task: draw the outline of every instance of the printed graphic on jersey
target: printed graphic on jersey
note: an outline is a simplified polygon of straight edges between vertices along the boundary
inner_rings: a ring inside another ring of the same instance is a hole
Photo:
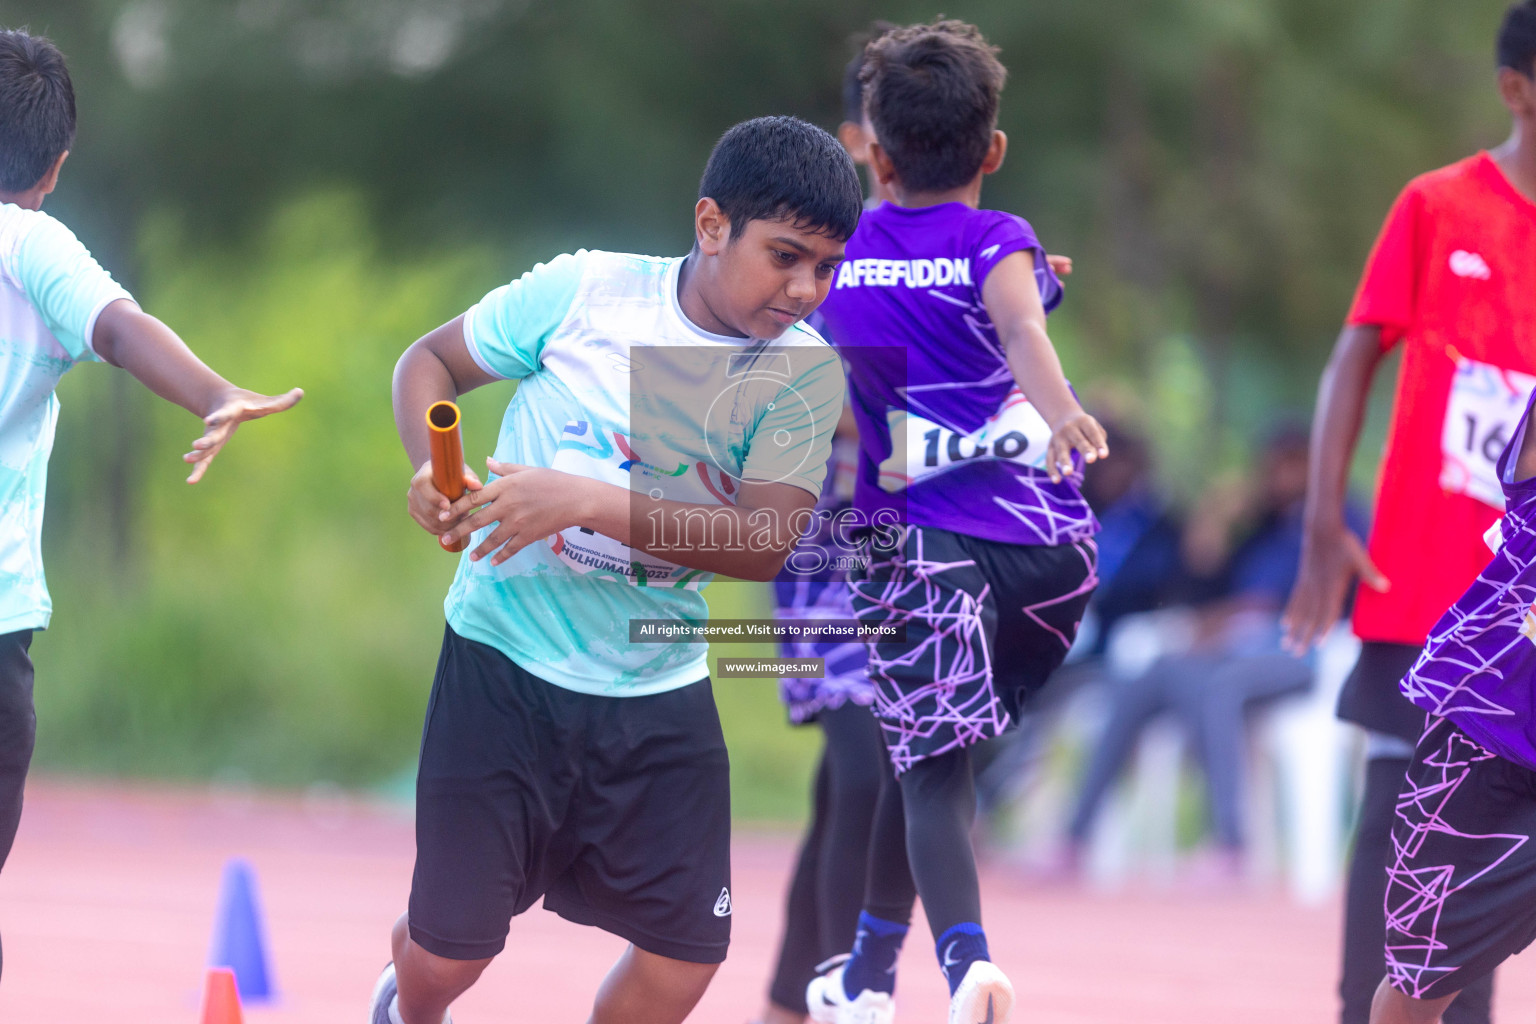
[[[696,590],[709,581],[710,574],[680,566],[583,527],[573,526],[546,539],[553,553],[574,571],[595,578],[605,578],[638,586],[662,586]],[[679,460],[670,459],[660,466],[638,457],[624,433],[599,428],[589,420],[568,422],[555,454],[551,468],[643,493],[647,490],[645,479],[675,478],[687,474],[689,466]]]
[[[1481,255],[1464,250],[1456,250],[1449,256],[1449,266],[1453,273],[1459,277],[1483,280],[1489,280],[1492,275],[1489,267]]]
[[[861,259],[847,260],[840,264],[835,284],[838,289],[863,286],[925,288],[955,285],[972,286],[970,258],[940,258],[929,259]]]

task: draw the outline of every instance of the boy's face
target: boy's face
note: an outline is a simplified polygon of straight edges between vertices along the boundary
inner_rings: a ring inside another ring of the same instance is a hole
[[[715,317],[739,335],[768,340],[779,337],[789,326],[804,319],[826,298],[839,262],[844,258],[845,243],[797,226],[791,219],[751,220],[738,233],[710,199],[700,200],[698,240],[701,252],[714,258],[715,270],[698,284],[709,292],[702,297]],[[703,209],[707,202],[713,211]]]

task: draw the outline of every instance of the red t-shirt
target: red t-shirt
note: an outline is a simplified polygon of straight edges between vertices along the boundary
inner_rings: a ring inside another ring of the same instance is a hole
[[[1501,515],[1503,496],[1492,466],[1519,420],[1536,375],[1536,204],[1516,189],[1486,152],[1412,180],[1397,200],[1372,251],[1348,318],[1349,324],[1381,326],[1383,348],[1404,344],[1369,548],[1371,557],[1392,584],[1386,594],[1360,587],[1354,615],[1354,630],[1363,640],[1423,644],[1432,625],[1465,590],[1490,559],[1482,534]]]

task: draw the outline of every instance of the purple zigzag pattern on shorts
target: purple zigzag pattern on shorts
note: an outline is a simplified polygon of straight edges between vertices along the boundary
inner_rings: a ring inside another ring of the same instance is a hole
[[[1076,635],[1076,630],[1080,623],[1074,623],[1073,635],[1069,637],[1042,619],[1039,614],[1044,609],[1073,600],[1094,591],[1100,583],[1096,573],[1097,559],[1097,542],[1090,537],[1075,544],[1075,548],[1083,559],[1086,571],[1083,581],[1077,586],[1055,597],[1025,607],[1023,611],[1043,629],[1055,635],[1062,644],[1064,651],[1070,650]]]
[[[973,565],[974,561],[938,562],[925,559],[923,531],[916,530],[914,557],[905,558],[900,545],[889,559],[870,564],[869,576],[887,579],[881,593],[860,610],[860,618],[899,628],[914,618],[932,629],[921,643],[908,646],[900,656],[887,660],[872,646],[869,661],[869,677],[884,680],[888,686],[877,688],[875,704],[895,772],[900,775],[920,759],[912,753],[912,741],[931,737],[944,727],[953,729],[953,740],[921,756],[936,756],[1002,734],[1010,719],[995,691],[989,650],[982,638],[982,608],[991,586],[974,595],[958,590],[947,592],[933,578],[947,570]],[[1070,648],[1071,639],[1041,619],[1039,612],[1092,590],[1097,585],[1091,541],[1078,547],[1088,569],[1085,580],[1070,591],[1023,608],[1024,613]],[[886,691],[901,692],[891,681],[891,668],[921,664],[931,657],[933,680],[890,701]],[[969,702],[957,703],[956,696],[977,680],[984,684],[972,690]],[[912,602],[913,593],[921,594],[921,602]]]
[[[1472,764],[1495,756],[1441,719],[1432,727],[1447,732],[1446,742],[1433,754],[1423,759],[1426,766],[1438,770],[1439,778],[1428,785],[1415,785],[1410,776],[1397,802],[1398,827],[1393,830],[1393,863],[1388,867],[1385,906],[1387,930],[1386,955],[1387,976],[1396,988],[1414,998],[1420,998],[1437,980],[1460,965],[1434,962],[1448,947],[1437,938],[1439,919],[1448,899],[1494,869],[1528,841],[1529,836],[1510,834],[1474,835],[1458,831],[1442,814],[1468,775]],[[1479,871],[1464,870],[1458,879],[1456,863],[1412,867],[1427,837],[1436,833],[1486,844],[1490,840],[1509,840],[1509,848]]]

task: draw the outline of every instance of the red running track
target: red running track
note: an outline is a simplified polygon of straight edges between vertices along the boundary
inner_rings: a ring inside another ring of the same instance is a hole
[[[0,1024],[197,1024],[197,995],[210,940],[221,868],[229,856],[248,857],[258,873],[280,1002],[245,1012],[248,1024],[363,1024],[367,991],[387,955],[388,928],[405,904],[413,856],[411,823],[398,812],[337,797],[303,799],[151,788],[86,786],[44,780],[32,784],[18,844],[0,881],[0,930],[4,937],[4,982],[0,986]],[[984,869],[986,920],[993,952],[1020,989],[1019,1024],[1286,1024],[1333,1021],[1338,909],[1300,909],[1276,894],[1145,893],[1110,895],[1026,887],[999,868]],[[514,922],[507,951],[454,1010],[458,1024],[582,1022],[595,986],[623,944],[536,908]],[[736,837],[733,950],[691,1022],[746,1024],[759,1006],[780,924],[781,895],[793,851],[793,837],[747,832]],[[944,1021],[944,989],[921,923],[902,960],[899,1022]],[[1536,957],[1526,956],[1504,969],[1498,1000],[1499,1024],[1536,1022]]]

